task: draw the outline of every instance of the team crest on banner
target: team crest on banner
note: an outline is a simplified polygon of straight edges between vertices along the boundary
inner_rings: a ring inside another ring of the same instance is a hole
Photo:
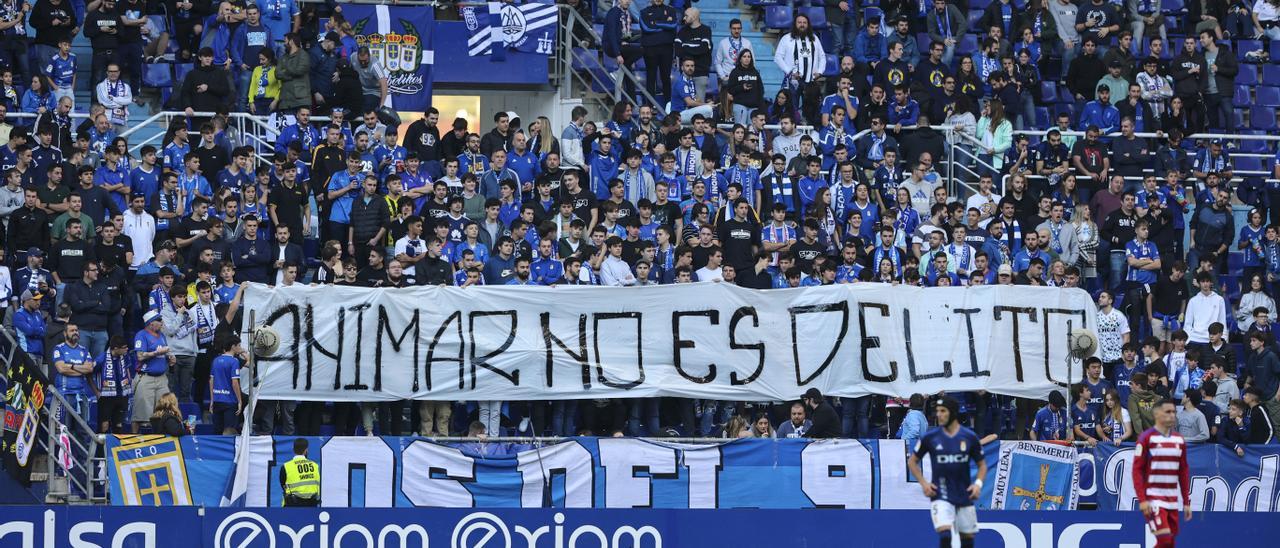
[[[368,47],[372,58],[383,65],[387,71],[389,97],[395,110],[416,111],[425,111],[430,104],[432,81],[431,70],[434,59],[431,36],[434,31],[433,10],[426,9],[385,6],[347,5],[344,12],[353,23],[353,30],[358,45]]]
[[[470,35],[468,42],[469,54],[475,56],[496,53],[491,46],[496,43],[521,52],[551,55],[554,50],[558,18],[557,7],[549,0],[531,0],[521,4],[494,2],[464,7],[460,11]]]
[[[119,497],[119,504],[134,506],[192,505],[190,485],[187,476],[185,463],[179,438],[150,436],[119,436],[119,446],[111,447],[112,466],[110,470],[115,477],[112,486],[117,488],[111,494],[113,502]]]
[[[1077,453],[1075,447],[1038,442],[1002,442],[995,472],[995,480],[990,509],[1044,510],[1076,509],[1078,493],[1073,487],[1078,481]]]

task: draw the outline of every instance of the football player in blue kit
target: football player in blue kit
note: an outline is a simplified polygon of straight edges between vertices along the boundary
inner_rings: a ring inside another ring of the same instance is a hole
[[[909,469],[931,501],[931,514],[934,527],[939,535],[939,547],[946,548],[952,546],[952,528],[960,534],[962,548],[973,548],[978,526],[974,501],[980,495],[987,470],[979,437],[970,429],[959,424],[959,402],[950,396],[940,396],[934,404],[938,427],[929,430],[917,443],[908,461]],[[926,480],[920,463],[927,453],[932,459],[933,482]],[[977,480],[971,476],[971,466],[977,464]]]

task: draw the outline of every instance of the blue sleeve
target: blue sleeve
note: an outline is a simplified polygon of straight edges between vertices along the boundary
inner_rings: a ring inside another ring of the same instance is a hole
[[[866,36],[860,32],[854,40],[853,49],[853,56],[856,62],[861,63],[867,63],[866,50]]]
[[[602,41],[602,47],[606,56],[613,57],[618,57],[621,53],[621,19],[619,15],[615,15],[612,10],[606,15],[605,26]]]
[[[230,53],[230,57],[235,67],[239,67],[243,62],[243,50],[244,46],[247,42],[246,28],[246,24],[241,24],[237,29],[235,33],[231,38],[229,47]]]

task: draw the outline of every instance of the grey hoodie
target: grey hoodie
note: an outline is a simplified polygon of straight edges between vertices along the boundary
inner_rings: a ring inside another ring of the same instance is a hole
[[[174,306],[170,305],[162,308],[161,314],[163,323],[163,332],[172,351],[177,356],[196,356],[198,352],[196,336],[196,324],[194,315],[189,308],[179,314]]]

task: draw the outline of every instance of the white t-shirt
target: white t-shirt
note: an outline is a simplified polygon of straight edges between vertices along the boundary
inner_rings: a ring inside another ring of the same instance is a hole
[[[1116,309],[1112,308],[1109,313],[1098,311],[1097,322],[1097,333],[1099,341],[1099,358],[1105,363],[1113,362],[1122,359],[1123,335],[1129,333],[1128,319]]]
[[[404,254],[412,257],[426,254],[427,250],[427,241],[420,236],[416,239],[411,241],[407,235],[397,240],[395,244],[394,254],[397,256]],[[406,263],[403,269],[404,276],[411,277],[415,276],[416,272],[415,263]]]
[[[722,281],[722,268],[710,269],[704,266],[695,272],[695,281],[701,282],[710,281]]]

